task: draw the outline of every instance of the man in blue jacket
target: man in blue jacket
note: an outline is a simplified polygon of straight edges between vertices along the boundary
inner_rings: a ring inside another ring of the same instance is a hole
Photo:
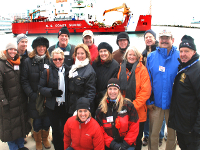
[[[171,102],[172,90],[174,79],[178,71],[178,67],[179,63],[178,59],[179,57],[179,52],[175,46],[173,46],[174,40],[173,36],[172,36],[171,32],[166,32],[168,31],[164,30],[159,34],[159,47],[157,47],[155,51],[149,54],[147,58],[147,68],[150,76],[152,88],[152,94],[150,98],[147,102],[147,105],[150,111],[149,112],[149,119],[150,123],[149,128],[149,138],[148,149],[151,150],[158,150],[159,136],[159,132],[160,132],[164,117],[165,117],[166,121],[166,123],[168,123],[170,104]],[[176,137],[175,130],[169,128],[167,130],[168,132],[168,136],[166,146],[166,150],[175,150],[176,146]]]

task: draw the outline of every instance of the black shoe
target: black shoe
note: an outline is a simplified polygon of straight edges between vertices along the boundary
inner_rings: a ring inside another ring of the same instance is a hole
[[[148,137],[144,137],[142,142],[143,146],[147,146],[148,144]]]
[[[159,147],[163,146],[162,145],[163,139],[159,139]]]
[[[20,148],[17,150],[30,150],[26,147],[22,147],[24,148]]]

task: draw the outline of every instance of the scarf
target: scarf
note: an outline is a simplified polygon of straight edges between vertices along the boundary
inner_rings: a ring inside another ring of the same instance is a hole
[[[123,94],[124,91],[126,93],[125,97],[130,99],[132,102],[135,98],[136,86],[135,75],[135,71],[136,67],[139,62],[138,59],[132,66],[132,68],[130,72],[131,74],[128,81],[127,80],[126,67],[127,61],[125,60],[124,59],[121,65],[121,70],[119,78],[120,84],[120,88]]]
[[[69,53],[71,49],[71,45],[69,44],[64,48],[63,48],[59,46],[59,42],[58,42],[55,47],[55,48],[59,48],[58,47],[62,49],[64,51],[69,51]]]
[[[8,55],[6,49],[4,52],[5,56],[9,56],[7,57],[7,61],[13,66],[16,65],[20,65],[20,57],[16,58],[18,59],[15,58],[13,59]],[[15,57],[16,57],[16,56],[15,55]]]
[[[45,58],[46,56],[46,54],[45,54],[41,56],[40,56],[36,54],[35,57],[36,61],[39,61]]]
[[[65,73],[65,69],[62,65],[59,69],[58,67],[59,71],[58,69],[58,89],[63,91],[63,94],[61,96],[63,97],[56,97],[56,101],[58,104],[59,107],[61,103],[62,104],[64,101],[65,103],[65,81],[64,77]]]
[[[72,67],[69,72],[69,78],[73,78],[73,73],[79,68],[81,68],[89,64],[89,59],[87,58],[83,61],[79,61],[76,56],[76,59],[75,64],[72,65]]]

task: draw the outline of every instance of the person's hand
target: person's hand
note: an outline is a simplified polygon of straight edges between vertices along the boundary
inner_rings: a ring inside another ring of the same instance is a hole
[[[147,105],[147,108],[151,111],[153,111],[155,109],[155,105],[153,104],[151,105]]]
[[[53,89],[50,91],[53,97],[62,97],[63,91],[61,90],[55,89]]]
[[[130,146],[124,139],[122,144],[121,142],[121,150],[127,150]]]
[[[9,108],[9,104],[7,104],[3,106],[3,110],[5,113],[9,111],[10,107]]]
[[[114,150],[122,150],[121,148],[121,146],[122,148],[121,143],[117,143],[117,142],[113,140],[110,145],[110,148]]]

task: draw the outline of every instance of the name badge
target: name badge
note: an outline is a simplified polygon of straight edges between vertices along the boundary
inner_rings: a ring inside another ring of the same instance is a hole
[[[19,70],[19,65],[14,65],[14,70]]]
[[[64,55],[69,55],[71,53],[68,51],[64,51]]]
[[[78,76],[78,72],[76,70],[73,74],[73,78],[77,76]]]
[[[165,72],[165,67],[161,66],[159,66],[159,71],[164,72]]]
[[[108,123],[109,122],[113,122],[113,116],[108,116],[110,117],[106,117]]]
[[[49,69],[49,65],[48,64],[44,64],[44,68],[47,69]]]

